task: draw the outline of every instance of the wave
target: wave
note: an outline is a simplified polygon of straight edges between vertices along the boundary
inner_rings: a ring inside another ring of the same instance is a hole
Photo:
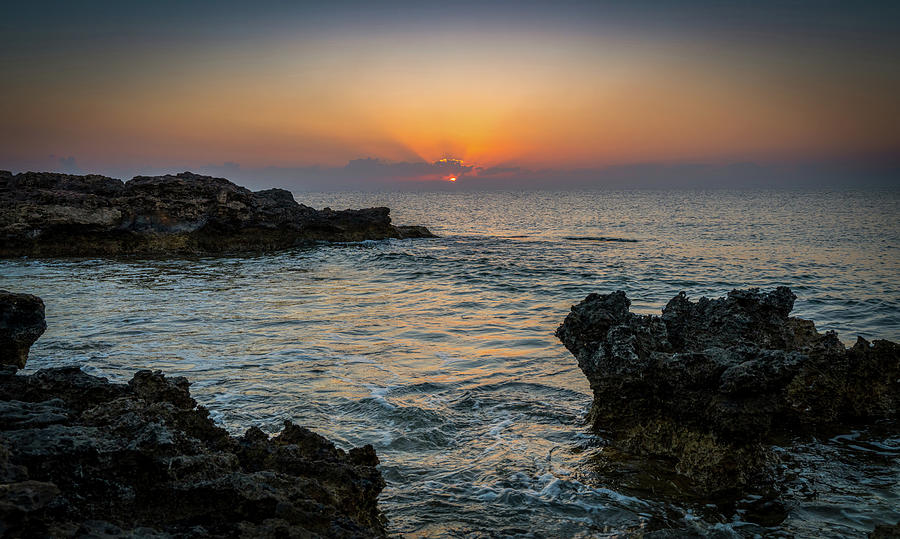
[[[640,241],[636,239],[624,238],[610,237],[600,236],[565,236],[563,239],[573,241],[584,241],[607,242],[637,242]]]

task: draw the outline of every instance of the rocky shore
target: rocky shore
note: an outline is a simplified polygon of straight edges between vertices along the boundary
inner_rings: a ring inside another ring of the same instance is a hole
[[[374,449],[370,445],[345,452],[317,434],[287,421],[282,432],[272,438],[254,426],[241,437],[233,437],[210,420],[208,411],[190,397],[188,380],[145,370],[137,372],[127,384],[115,384],[72,367],[44,369],[30,375],[15,374],[27,356],[28,348],[44,330],[43,302],[37,297],[0,291],[0,537],[383,537],[385,521],[377,506],[377,497],[384,486]]]
[[[396,226],[391,223],[388,207],[335,211],[329,209],[317,210],[296,202],[289,191],[276,189],[252,192],[225,179],[185,173],[152,177],[138,176],[127,182],[105,176],[30,172],[15,174],[0,170],[0,257],[37,256],[106,256],[126,254],[210,254],[234,252],[256,252],[282,249],[317,241],[343,242],[395,238],[423,238],[434,236],[424,226]]]
[[[592,294],[573,308],[555,334],[576,357],[595,395],[588,419],[595,429],[605,434],[615,446],[633,454],[670,459],[676,472],[690,479],[698,491],[709,496],[773,484],[778,460],[772,444],[789,444],[795,436],[844,430],[868,422],[881,421],[896,427],[900,408],[900,345],[880,339],[871,343],[861,338],[848,350],[833,332],[818,334],[812,321],[789,317],[796,296],[787,287],[764,293],[756,289],[731,291],[726,298],[691,301],[682,293],[672,298],[659,316],[643,316],[629,312],[630,302],[624,293]]]
[[[326,439],[290,422],[274,437],[253,426],[241,436],[229,436],[190,395],[188,381],[147,370],[138,371],[127,384],[112,383],[73,367],[43,369],[27,376],[16,372],[25,365],[29,348],[46,329],[43,300],[35,296],[0,291],[0,537],[381,537],[387,533],[376,499],[385,486],[372,445],[343,452]],[[900,346],[891,342],[858,340],[849,350],[832,333],[819,334],[811,321],[788,317],[796,297],[788,288],[771,291],[735,290],[725,298],[692,302],[682,293],[671,300],[659,317],[632,314],[626,294],[591,295],[574,307],[556,334],[576,356],[594,391],[590,423],[621,451],[666,464],[687,479],[700,497],[729,499],[777,486],[780,460],[795,442],[810,434],[829,434],[877,421],[882,428],[897,429],[900,406]],[[777,526],[786,507],[766,497],[752,503],[753,520],[767,526]],[[646,537],[681,537],[688,529],[647,529]],[[897,537],[898,525],[879,524],[869,537]]]

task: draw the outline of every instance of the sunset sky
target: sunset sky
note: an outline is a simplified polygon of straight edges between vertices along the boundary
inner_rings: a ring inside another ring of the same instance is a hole
[[[649,174],[656,182],[679,181],[701,170],[727,185],[733,172],[742,178],[773,171],[832,175],[850,183],[866,175],[897,186],[900,156],[900,2],[742,2],[534,3],[446,2],[439,4],[380,2],[336,2],[320,5],[274,2],[144,3],[87,1],[58,3],[20,2],[5,6],[0,21],[0,70],[3,74],[0,109],[0,169],[100,172],[120,177],[188,169],[209,172],[260,185],[372,187],[459,177],[457,184],[526,185],[637,181]]]

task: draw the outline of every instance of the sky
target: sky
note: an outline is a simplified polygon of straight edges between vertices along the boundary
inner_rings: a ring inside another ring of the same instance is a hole
[[[219,175],[256,187],[280,186],[294,189],[464,187],[517,188],[580,186],[900,185],[900,2],[564,2],[268,2],[9,2],[0,16],[0,123],[0,168],[14,171],[49,170],[123,177],[190,170]]]

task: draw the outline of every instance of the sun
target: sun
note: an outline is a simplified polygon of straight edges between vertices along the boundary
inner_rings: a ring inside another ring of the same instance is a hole
[[[457,180],[457,178],[455,177],[450,177],[449,176],[448,181],[452,182],[456,182]]]

